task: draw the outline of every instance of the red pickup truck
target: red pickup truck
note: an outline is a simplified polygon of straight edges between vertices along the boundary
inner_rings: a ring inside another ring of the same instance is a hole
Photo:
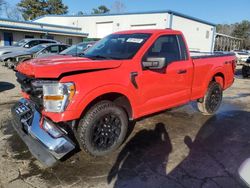
[[[212,115],[217,111],[221,103],[223,91],[233,84],[236,59],[233,54],[198,54],[190,55],[183,35],[180,31],[166,30],[141,30],[120,32],[109,35],[97,43],[81,57],[61,56],[26,61],[17,67],[17,80],[21,85],[23,97],[12,109],[13,119],[13,125],[30,150],[37,158],[48,166],[52,165],[58,160],[63,158],[72,151],[79,146],[89,154],[95,156],[105,155],[117,149],[123,142],[129,125],[129,121],[193,101],[197,101],[198,108],[203,114]]]

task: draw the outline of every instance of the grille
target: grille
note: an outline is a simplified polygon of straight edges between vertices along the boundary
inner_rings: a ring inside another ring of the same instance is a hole
[[[34,111],[33,107],[27,103],[26,104],[20,103],[16,105],[15,110],[16,113],[20,120],[22,127],[23,131],[27,134],[28,134],[29,129],[32,124],[33,119]]]
[[[43,106],[43,102],[42,97],[43,97],[42,86],[40,85],[35,86],[30,83],[36,79],[27,76],[18,72],[17,71],[16,75],[18,83],[20,83],[22,91],[26,93],[30,96],[30,100],[32,100],[35,104],[37,109],[41,110]]]

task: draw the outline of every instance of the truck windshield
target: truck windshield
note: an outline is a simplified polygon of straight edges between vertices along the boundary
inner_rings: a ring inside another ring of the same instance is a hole
[[[98,42],[91,48],[85,52],[85,57],[93,59],[130,59],[134,57],[134,56],[138,51],[151,35],[152,34],[113,34],[106,37],[100,41]]]

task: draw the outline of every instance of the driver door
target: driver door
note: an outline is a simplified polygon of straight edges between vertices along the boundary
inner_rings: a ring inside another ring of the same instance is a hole
[[[144,113],[144,115],[162,110],[171,107],[188,102],[190,98],[191,92],[192,77],[193,73],[193,67],[192,62],[193,61],[189,60],[185,43],[181,35],[163,35],[158,38],[143,57],[142,61],[147,61],[147,59],[154,58],[164,57],[166,60],[166,66],[161,69],[142,69],[138,76],[138,81],[140,96],[141,104],[141,109]]]

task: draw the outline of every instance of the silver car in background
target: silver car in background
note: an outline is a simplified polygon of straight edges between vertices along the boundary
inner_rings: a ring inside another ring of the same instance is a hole
[[[78,56],[82,54],[96,43],[96,41],[91,41],[89,42],[82,42],[72,46],[65,50],[60,53],[60,55],[65,55]]]
[[[47,43],[49,44],[43,44],[37,45],[29,49],[24,50],[5,54],[0,57],[0,62],[1,62],[6,66],[9,68],[13,68],[17,66],[20,62],[34,58],[51,56],[52,55],[58,54],[63,51],[69,47],[69,45],[63,44],[51,43]]]
[[[60,43],[54,40],[48,39],[39,39],[33,38],[31,39],[24,39],[11,46],[6,46],[0,47],[0,57],[5,54],[14,52],[26,50],[40,44],[49,43]]]

